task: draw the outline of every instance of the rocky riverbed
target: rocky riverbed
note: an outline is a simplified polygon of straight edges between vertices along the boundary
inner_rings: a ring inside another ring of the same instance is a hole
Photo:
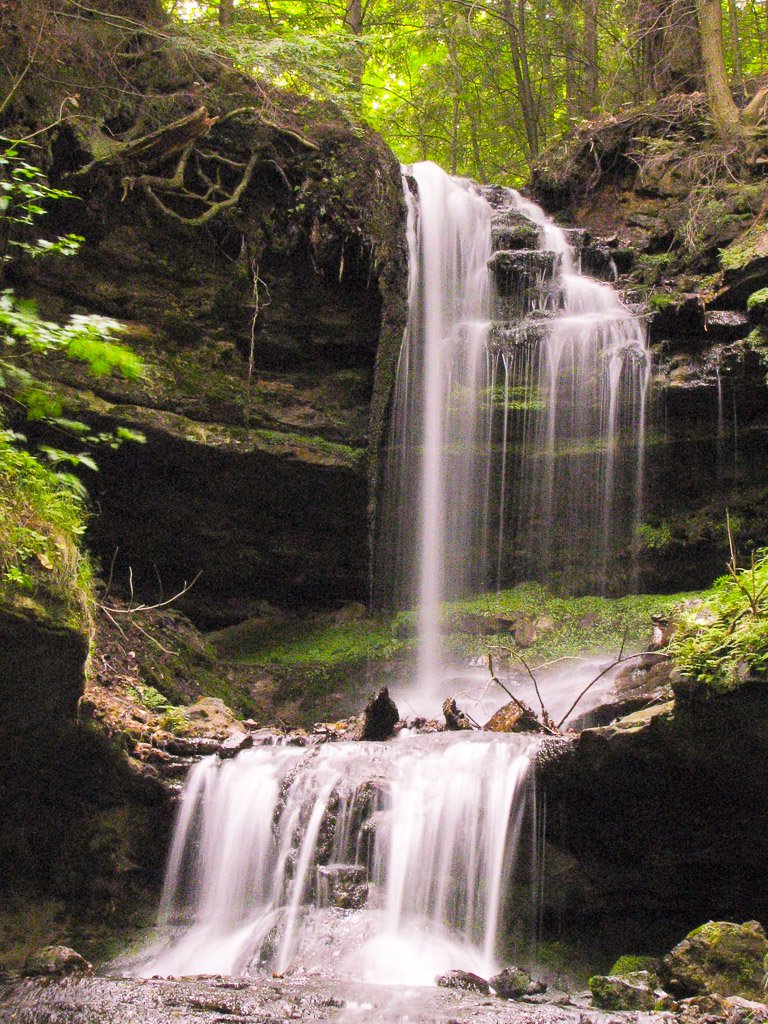
[[[134,979],[110,977],[69,978],[53,980],[29,979],[0,986],[0,1020],[9,1024],[166,1024],[275,1024],[290,1020],[313,1022],[418,1022],[422,1024],[494,1024],[501,1022],[520,1024],[607,1024],[621,1020],[633,1024],[672,1021],[670,1013],[608,1013],[589,1009],[589,993],[569,996],[562,992],[529,997],[529,1002],[514,1002],[457,989],[383,986],[317,978],[262,980],[220,977],[164,979]]]

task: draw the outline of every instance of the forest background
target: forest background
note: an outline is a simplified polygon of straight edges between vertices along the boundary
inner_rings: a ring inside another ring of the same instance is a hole
[[[512,185],[525,182],[543,150],[580,122],[668,96],[707,88],[718,133],[737,137],[744,109],[756,92],[754,81],[768,66],[768,3],[762,0],[462,0],[218,0],[210,5],[192,0],[170,0],[168,13],[202,41],[227,50],[243,68],[290,90],[335,100],[352,120],[360,116],[379,131],[403,162],[432,158],[451,173]]]

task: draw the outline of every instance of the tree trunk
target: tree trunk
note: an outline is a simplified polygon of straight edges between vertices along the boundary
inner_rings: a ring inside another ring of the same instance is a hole
[[[349,66],[352,87],[354,92],[360,96],[362,90],[362,82],[366,60],[363,43],[359,38],[363,35],[364,23],[362,0],[348,0],[343,20],[345,26],[355,38],[354,50],[350,57]]]
[[[597,111],[599,104],[599,71],[598,48],[598,24],[599,0],[586,0],[584,11],[584,40],[583,44],[585,65],[584,86],[584,113],[590,115]]]
[[[696,0],[639,0],[636,17],[637,22],[635,31],[642,49],[643,74],[646,94],[664,96],[672,93],[697,91],[704,84],[696,9]]]
[[[733,79],[734,83],[737,87],[741,88],[743,84],[743,60],[739,30],[739,20],[736,0],[728,0],[729,32],[730,47],[733,66]]]
[[[743,135],[743,130],[738,109],[735,104],[727,78],[724,55],[722,28],[722,15],[721,0],[697,0],[700,26],[702,59],[704,67],[706,87],[710,108],[717,133],[723,140],[731,141]]]
[[[220,28],[225,29],[231,27],[234,23],[235,18],[234,9],[234,0],[219,0],[218,19]]]

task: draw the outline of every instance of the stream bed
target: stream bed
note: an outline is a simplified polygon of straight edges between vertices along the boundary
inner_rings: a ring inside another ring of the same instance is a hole
[[[318,978],[258,980],[215,976],[179,979],[95,977],[51,980],[29,979],[0,986],[0,1020],[5,1024],[231,1024],[276,1024],[287,1021],[390,1024],[411,1022],[421,1024],[494,1024],[508,1021],[517,1024],[606,1024],[619,1021],[635,1024],[672,1021],[671,1014],[605,1012],[589,1009],[587,996],[552,993],[532,998],[549,1002],[513,1002],[460,990],[432,987],[384,986]],[[553,1001],[569,999],[568,1006]]]

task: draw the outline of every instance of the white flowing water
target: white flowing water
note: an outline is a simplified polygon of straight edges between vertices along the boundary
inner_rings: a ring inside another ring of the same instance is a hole
[[[578,255],[567,235],[540,208],[511,189],[486,189],[449,177],[432,163],[404,167],[410,252],[409,317],[395,383],[381,500],[377,596],[387,604],[419,606],[418,704],[435,703],[449,662],[441,645],[440,611],[443,601],[468,593],[506,586],[523,578],[558,576],[591,591],[633,588],[633,532],[641,517],[646,405],[650,368],[644,325],[623,305],[613,287],[581,274]],[[511,229],[524,224],[538,248],[520,249]],[[618,586],[612,586],[612,572],[624,574]]]
[[[496,967],[496,941],[506,905],[505,892],[521,843],[532,784],[530,769],[535,745],[526,736],[403,736],[390,744],[340,743],[309,749],[261,746],[225,762],[214,756],[194,767],[186,784],[169,862],[160,915],[158,941],[129,970],[138,975],[240,974],[266,969],[276,972],[322,973],[392,984],[433,984],[438,972],[461,967],[489,977]],[[336,878],[351,878],[360,908],[346,911],[333,906]]]

